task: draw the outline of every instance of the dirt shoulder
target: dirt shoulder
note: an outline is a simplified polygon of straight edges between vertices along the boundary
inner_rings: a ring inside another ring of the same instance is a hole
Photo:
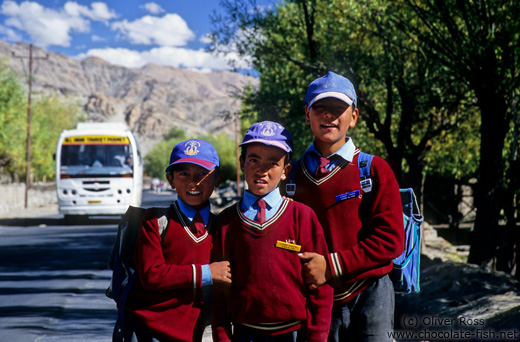
[[[450,260],[464,260],[468,249],[450,245],[446,240],[437,236],[434,230],[426,225],[424,229],[424,237],[421,261],[421,291],[417,294],[396,294],[396,311],[395,322],[396,330],[430,332],[421,341],[440,340],[484,340],[493,341],[520,340],[520,283],[512,275],[501,272],[491,272],[478,266]],[[435,338],[435,332],[453,333],[457,331],[460,335],[449,335],[451,339]],[[398,341],[407,341],[405,338]]]

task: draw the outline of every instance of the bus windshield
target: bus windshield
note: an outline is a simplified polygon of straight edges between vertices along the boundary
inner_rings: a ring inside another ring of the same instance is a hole
[[[67,145],[63,144],[61,152],[61,158],[60,175],[67,175],[72,177],[77,176],[91,175],[104,176],[131,176],[133,173],[132,162],[132,148],[130,144],[121,145],[109,144],[81,144]]]

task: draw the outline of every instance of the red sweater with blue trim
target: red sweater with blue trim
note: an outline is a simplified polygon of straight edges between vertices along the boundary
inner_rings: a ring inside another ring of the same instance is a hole
[[[294,181],[296,185],[294,200],[307,204],[315,211],[324,230],[329,249],[328,262],[333,275],[334,303],[345,303],[369,285],[370,281],[391,272],[393,259],[402,254],[404,247],[404,235],[402,207],[398,185],[391,168],[382,158],[374,156],[371,166],[370,174],[374,185],[369,202],[362,201],[363,191],[361,190],[359,170],[357,162],[360,150],[356,150],[352,161],[343,168],[337,166],[327,175],[320,179],[315,178],[313,171],[307,170],[302,159],[298,164]],[[360,196],[351,196],[356,190],[360,191]],[[281,190],[285,191],[285,185],[281,185]],[[336,196],[341,196],[337,201]],[[369,208],[363,207],[370,204]]]
[[[301,252],[309,251],[324,254],[328,252],[322,228],[315,214],[309,207],[297,202],[285,200],[276,214],[262,225],[245,217],[240,209],[239,203],[223,211],[219,216],[219,222],[212,254],[213,261],[227,260],[231,263],[232,282],[230,286],[214,285],[212,300],[212,330],[214,341],[231,341],[231,322],[253,327],[259,334],[274,335],[290,332],[302,328],[306,330],[307,341],[326,341],[330,324],[333,290],[328,284],[314,291],[309,291],[302,278],[301,263],[296,252],[276,247],[277,241],[293,243],[301,246]]]
[[[158,215],[154,207],[145,211],[137,241],[135,256],[136,269],[139,276],[128,297],[126,309],[160,341],[201,341],[205,325],[204,316],[202,312],[205,298],[202,294],[202,274],[201,265],[209,263],[212,244],[212,237],[208,232],[197,238],[190,229],[190,224],[174,203],[170,208],[170,218],[165,233],[161,236],[158,229]]]

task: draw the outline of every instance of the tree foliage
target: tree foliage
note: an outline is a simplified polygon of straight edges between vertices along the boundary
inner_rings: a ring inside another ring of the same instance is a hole
[[[260,85],[257,92],[247,94],[243,101],[258,114],[258,119],[280,121],[290,130],[295,139],[296,155],[300,155],[313,140],[310,129],[305,125],[303,101],[309,82],[331,70],[349,77],[356,86],[362,123],[349,133],[358,145],[373,153],[381,151],[393,167],[402,185],[411,186],[420,191],[426,156],[436,137],[457,128],[466,117],[473,103],[460,101],[469,94],[458,80],[438,63],[427,58],[419,51],[417,43],[392,22],[397,18],[412,18],[412,10],[388,2],[324,1],[286,1],[271,9],[259,8],[254,1],[245,2],[228,0],[222,2],[229,15],[214,18],[213,49],[218,51],[222,46],[235,46],[240,53],[251,58],[253,68],[260,73]],[[407,176],[401,177],[404,165]]]
[[[7,173],[14,179],[16,171],[23,167],[25,161],[24,157],[25,145],[23,138],[25,135],[24,124],[20,122],[20,118],[24,117],[24,110],[26,110],[25,97],[23,89],[13,74],[8,73],[4,64],[0,68],[0,167],[3,173]]]
[[[50,96],[33,96],[32,107],[31,134],[31,176],[34,181],[49,180],[54,178],[55,170],[55,165],[53,157],[59,135],[63,129],[74,127],[78,120],[82,118],[83,111],[78,101],[70,98],[48,95]],[[28,101],[26,92],[15,76],[4,66],[0,71],[0,172],[9,175],[12,180],[25,179]]]
[[[70,129],[75,127],[78,121],[84,121],[86,116],[78,99],[60,96],[44,96],[37,99],[32,107],[31,140],[31,169],[32,177],[36,180],[52,180],[55,176],[55,166],[54,155],[56,151],[56,146],[60,133],[65,129]]]
[[[480,161],[478,175],[478,184],[476,196],[477,214],[469,258],[470,262],[483,265],[487,265],[496,254],[498,225],[504,192],[504,178],[505,170],[504,141],[511,126],[513,101],[520,84],[520,23],[517,19],[520,12],[520,2],[512,0],[475,0],[469,1],[407,0],[406,5],[413,10],[422,29],[418,31],[417,26],[402,20],[398,22],[403,31],[408,32],[416,36],[422,50],[429,59],[436,61],[466,84],[477,100],[481,122],[480,129]]]

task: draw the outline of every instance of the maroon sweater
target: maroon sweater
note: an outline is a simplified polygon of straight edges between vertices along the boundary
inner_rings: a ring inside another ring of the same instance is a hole
[[[201,265],[209,263],[212,243],[212,236],[207,233],[197,239],[191,232],[189,221],[182,216],[176,205],[171,205],[170,210],[170,219],[166,231],[163,236],[159,235],[157,213],[153,208],[146,211],[143,217],[142,224],[138,237],[135,257],[136,267],[139,277],[129,295],[126,308],[143,325],[151,331],[153,336],[162,341],[201,341],[204,328],[204,318],[202,314],[203,301],[201,293],[202,281]]]
[[[262,225],[245,217],[240,210],[239,203],[223,211],[219,216],[219,228],[216,234],[212,257],[215,261],[224,260],[230,261],[232,270],[232,285],[227,287],[215,285],[212,300],[212,329],[214,341],[231,341],[231,322],[253,327],[261,334],[272,335],[290,332],[305,327],[308,341],[326,341],[330,324],[333,290],[328,284],[310,293],[302,280],[301,263],[296,252],[275,247],[277,241],[294,243],[301,246],[301,252],[309,251],[324,254],[328,253],[322,229],[315,214],[309,207],[297,202],[285,200],[277,213]]]
[[[316,179],[313,172],[307,170],[302,159],[298,164],[295,177],[296,191],[293,199],[302,202],[314,209],[324,230],[330,253],[328,259],[333,278],[335,304],[344,303],[361,291],[373,280],[390,272],[392,268],[392,260],[404,251],[404,240],[403,217],[399,189],[392,170],[382,158],[375,156],[372,160],[370,174],[374,184],[370,201],[364,201],[358,196],[337,201],[336,196],[360,190],[361,195],[360,177],[357,162],[359,153],[357,149],[352,161],[343,168],[337,167],[321,179]],[[363,208],[370,203],[370,208]]]

